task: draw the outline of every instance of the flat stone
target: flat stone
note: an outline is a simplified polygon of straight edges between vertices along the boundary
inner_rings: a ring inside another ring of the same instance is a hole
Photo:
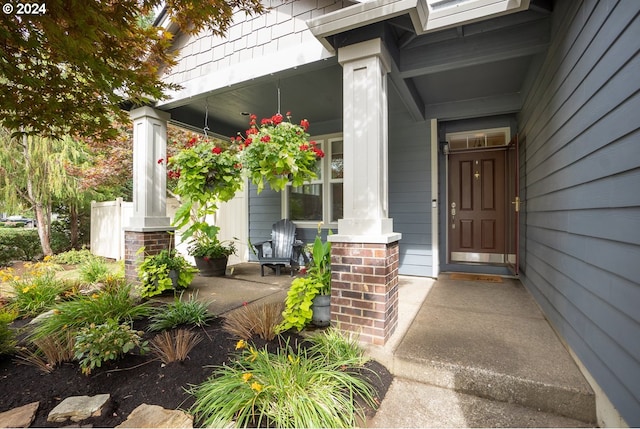
[[[193,417],[181,411],[177,410],[168,410],[156,405],[151,405],[143,403],[132,411],[128,418],[115,428],[182,428],[193,429]]]
[[[63,422],[67,420],[71,420],[77,422],[93,417],[101,416],[104,407],[110,399],[110,394],[101,394],[93,396],[74,396],[65,399],[52,410],[47,417],[47,421],[52,422]]]
[[[26,405],[19,407],[0,413],[0,428],[28,428],[35,418],[36,413],[39,406],[39,402],[33,402]]]

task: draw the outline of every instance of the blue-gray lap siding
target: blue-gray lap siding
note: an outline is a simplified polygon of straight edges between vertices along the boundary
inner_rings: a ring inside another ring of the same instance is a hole
[[[399,273],[405,275],[432,276],[431,216],[430,143],[430,128],[427,122],[417,123],[411,120],[396,95],[392,90],[389,117],[389,214],[394,222],[394,231],[402,233],[400,244],[400,260]],[[280,194],[267,190],[257,195],[255,186],[250,186],[249,220],[249,235],[252,243],[270,239],[271,225],[282,217]],[[308,243],[314,240],[317,230],[313,228],[298,228],[297,237]],[[326,236],[326,228],[322,236]]]
[[[554,2],[552,42],[545,61],[524,102],[520,117],[522,195],[526,201],[522,225],[522,281],[534,296],[551,322],[595,379],[630,426],[640,426],[640,57],[640,1],[617,1]]]

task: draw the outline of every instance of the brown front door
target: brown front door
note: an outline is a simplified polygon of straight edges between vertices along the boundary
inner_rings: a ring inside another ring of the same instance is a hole
[[[505,257],[505,152],[503,148],[449,153],[448,214],[449,258],[451,262],[470,262],[505,263]]]

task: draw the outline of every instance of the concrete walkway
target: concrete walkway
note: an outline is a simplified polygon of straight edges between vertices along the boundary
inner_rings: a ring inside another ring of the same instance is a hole
[[[396,376],[374,419],[366,423],[370,427],[589,427],[595,424],[595,398],[588,384],[527,291],[518,280],[477,276],[469,280],[464,276],[444,274],[437,280],[401,276],[399,284],[399,327],[385,347],[365,346],[367,353],[384,365]],[[251,302],[283,301],[292,279],[287,273],[277,277],[270,273],[260,278],[258,264],[233,265],[225,278],[196,277],[189,291],[198,293],[198,299],[208,302],[211,311],[218,315]]]

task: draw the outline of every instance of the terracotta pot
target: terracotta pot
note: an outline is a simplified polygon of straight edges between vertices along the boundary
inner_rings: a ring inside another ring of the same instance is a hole
[[[199,270],[199,274],[205,277],[220,276],[224,276],[226,273],[226,269],[228,261],[228,257],[226,256],[216,258],[212,258],[194,257],[196,266]]]

